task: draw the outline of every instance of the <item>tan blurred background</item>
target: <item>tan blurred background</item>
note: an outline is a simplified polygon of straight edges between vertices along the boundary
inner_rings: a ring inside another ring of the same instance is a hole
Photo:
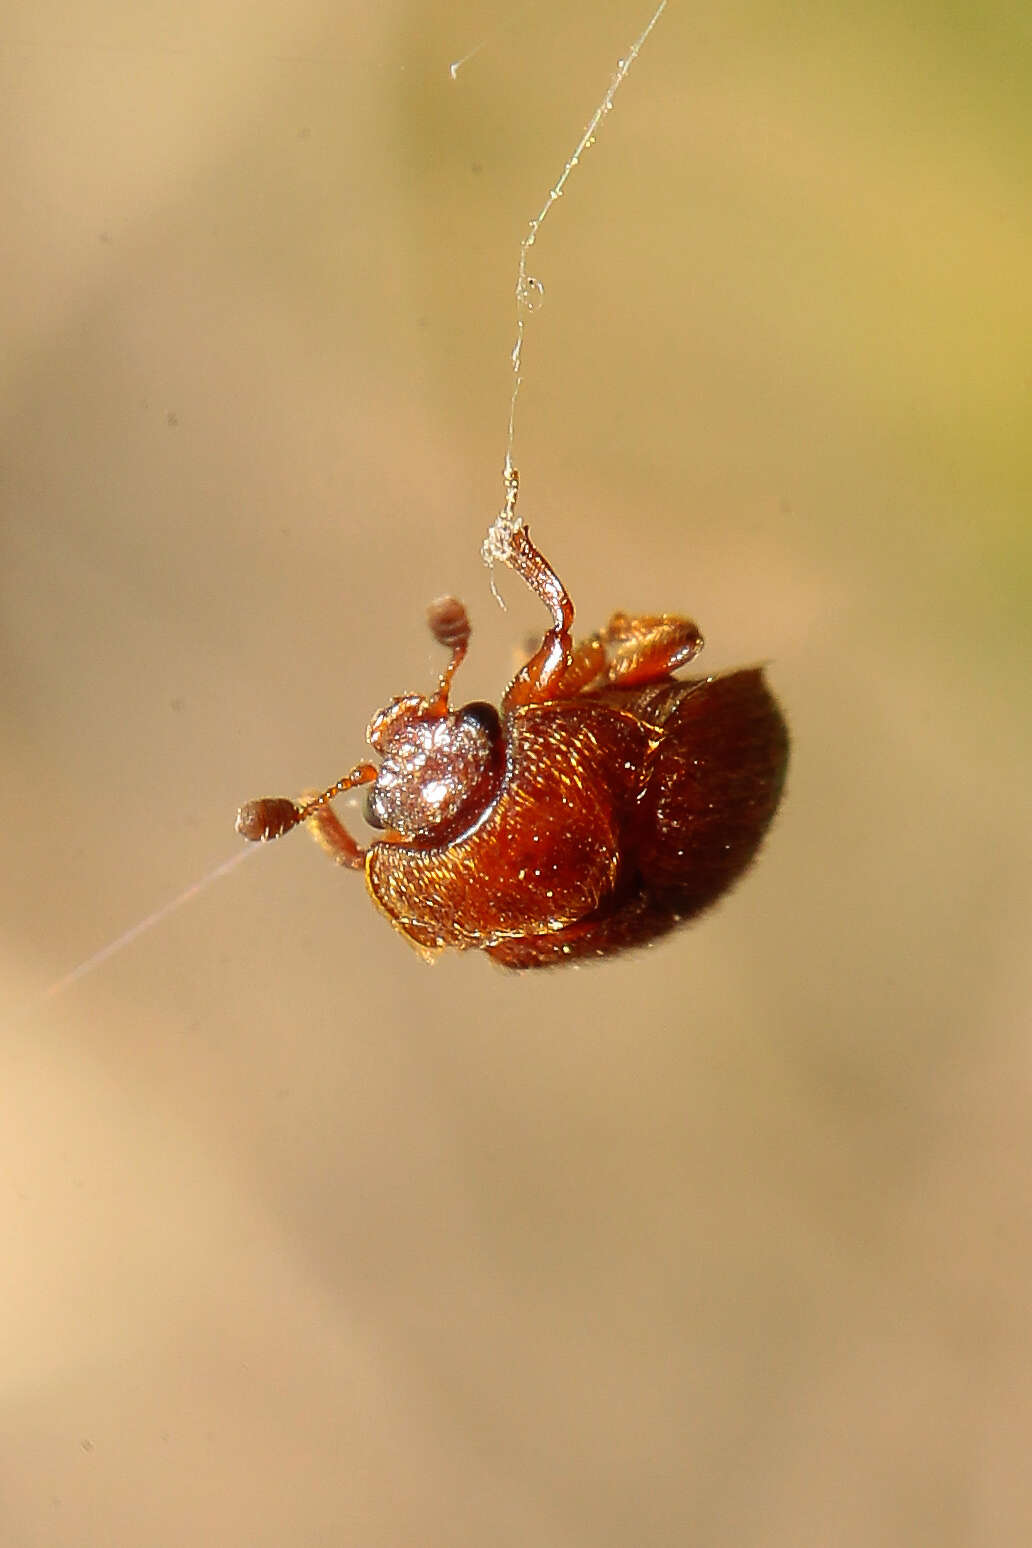
[[[8,4],[0,28],[2,207],[3,1030],[0,1051],[0,1541],[4,1548],[338,1545],[573,1548],[634,1545],[996,1545],[1029,1541],[1032,1366],[1030,495],[1032,491],[1032,32],[1026,4],[670,7],[534,252],[547,297],[529,332],[517,448],[525,512],[591,628],[615,607],[692,611],[706,633],[709,669],[767,659],[795,733],[788,801],[757,870],[715,914],[653,952],[588,969],[518,978],[460,956],[428,969],[303,837],[262,852],[57,999],[38,997],[73,965],[231,854],[238,801],[333,779],[361,755],[367,716],[395,692],[423,690],[439,666],[421,612],[443,590],[467,599],[476,631],[462,695],[496,697],[539,611],[509,582],[507,615],[492,604],[478,543],[499,502],[518,244],[648,9],[639,4],[343,3],[33,4]],[[448,64],[487,39],[453,82]]]

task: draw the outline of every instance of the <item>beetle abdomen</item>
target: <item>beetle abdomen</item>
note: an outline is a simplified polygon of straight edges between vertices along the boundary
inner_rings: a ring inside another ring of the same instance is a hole
[[[776,811],[783,786],[788,750],[788,729],[759,667],[723,676],[675,684],[676,700],[662,720],[663,734],[638,811],[635,844],[640,872],[647,886],[668,895],[674,893],[682,915],[697,912],[716,900],[749,866]]]
[[[756,855],[779,803],[787,761],[788,737],[784,720],[761,671],[758,667],[711,679],[666,681],[641,690],[610,690],[603,696],[608,703],[637,715],[652,731],[652,750],[642,771],[641,794],[622,838],[623,869],[619,883],[593,913],[558,933],[503,941],[488,949],[493,959],[513,968],[540,967],[585,957],[602,957],[655,940],[716,902],[744,873]]]

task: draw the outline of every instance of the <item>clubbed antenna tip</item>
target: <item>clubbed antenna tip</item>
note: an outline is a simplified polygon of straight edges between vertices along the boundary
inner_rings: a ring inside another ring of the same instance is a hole
[[[286,798],[264,798],[245,803],[238,811],[235,825],[237,833],[250,842],[263,842],[277,838],[296,826],[300,818],[300,810],[294,802]]]

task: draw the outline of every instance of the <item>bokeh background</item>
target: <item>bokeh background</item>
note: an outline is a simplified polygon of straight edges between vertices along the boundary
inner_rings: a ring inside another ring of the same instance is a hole
[[[1025,1542],[1032,1524],[1032,951],[1030,610],[1032,457],[1032,25],[1023,3],[671,5],[534,251],[547,299],[529,328],[516,451],[524,512],[591,628],[616,607],[690,611],[702,624],[710,669],[767,659],[795,734],[787,801],[758,868],[714,914],[652,952],[580,970],[517,977],[469,955],[426,967],[302,835],[262,851],[82,980],[44,997],[71,967],[234,853],[237,803],[334,779],[361,755],[367,716],[395,692],[423,690],[441,664],[421,621],[427,600],[449,590],[467,599],[476,629],[463,695],[496,697],[540,612],[510,581],[498,612],[477,549],[500,500],[518,245],[648,10],[627,0],[543,4],[189,0],[180,5],[11,1],[0,24],[2,200],[2,1031],[0,1056],[0,1541],[12,1548],[333,1545],[973,1545]]]

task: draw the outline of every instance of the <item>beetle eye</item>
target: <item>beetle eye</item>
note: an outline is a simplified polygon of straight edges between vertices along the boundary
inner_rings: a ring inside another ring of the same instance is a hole
[[[500,734],[500,721],[497,709],[489,702],[475,701],[463,706],[459,719],[467,725],[476,727],[485,737],[492,741]]]
[[[367,788],[363,803],[363,817],[367,826],[377,829],[382,829],[384,824],[379,815],[375,798],[375,786]]]

